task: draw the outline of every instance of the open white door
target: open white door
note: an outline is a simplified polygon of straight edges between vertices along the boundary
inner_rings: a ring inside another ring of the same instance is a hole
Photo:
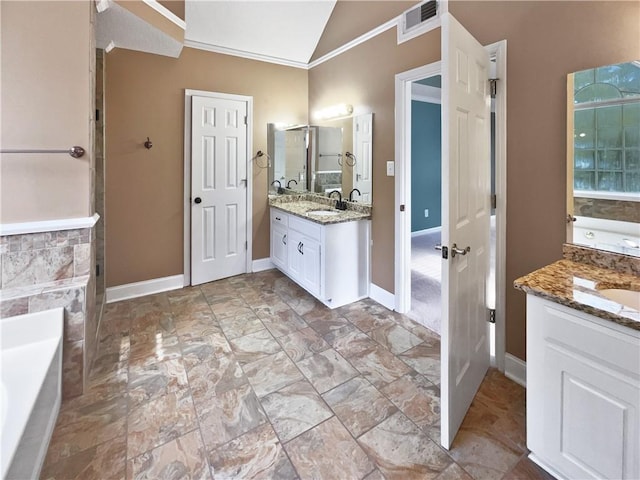
[[[215,97],[192,96],[191,146],[191,201],[192,205],[191,238],[191,284],[195,285],[246,272],[247,240],[246,234],[247,214],[247,102]]]
[[[490,363],[488,311],[486,304],[486,289],[489,271],[490,181],[490,131],[489,54],[449,13],[442,16],[442,188],[443,210],[442,241],[443,249],[442,274],[441,401],[441,445],[446,448],[450,447]]]
[[[372,198],[372,137],[373,113],[359,115],[354,118],[354,154],[356,158],[355,173],[353,185],[361,192],[360,197],[354,197],[363,203],[371,204]],[[347,195],[349,192],[342,192]]]

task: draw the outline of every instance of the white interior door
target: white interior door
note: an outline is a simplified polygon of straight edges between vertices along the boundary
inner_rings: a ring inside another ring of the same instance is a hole
[[[195,285],[246,272],[247,239],[246,235],[247,213],[247,102],[215,97],[192,96],[191,159],[192,163],[191,174],[191,284]]]
[[[372,139],[373,113],[360,115],[354,117],[354,154],[356,159],[354,185],[361,193],[359,201],[370,204],[372,200]]]
[[[490,98],[488,84],[490,55],[450,14],[444,14],[442,18],[442,188],[443,209],[442,245],[448,247],[448,258],[442,260],[442,290],[441,443],[445,448],[449,448],[488,368],[490,359],[488,312],[486,304],[486,290],[489,272],[490,176]]]

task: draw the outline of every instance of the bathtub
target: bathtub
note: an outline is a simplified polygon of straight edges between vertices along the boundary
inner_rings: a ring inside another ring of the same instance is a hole
[[[3,480],[24,479],[38,479],[60,407],[61,397],[62,345],[64,309],[58,308],[52,310],[0,319],[1,357],[0,369],[1,373],[1,448],[0,465]]]

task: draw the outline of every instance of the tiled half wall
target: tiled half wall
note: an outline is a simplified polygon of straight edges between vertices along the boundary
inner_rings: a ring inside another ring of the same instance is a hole
[[[95,352],[98,320],[95,310],[95,274],[93,270],[95,263],[95,230],[91,228],[0,236],[0,318],[61,307],[65,308],[63,348],[63,398],[71,398],[82,394],[86,378]]]

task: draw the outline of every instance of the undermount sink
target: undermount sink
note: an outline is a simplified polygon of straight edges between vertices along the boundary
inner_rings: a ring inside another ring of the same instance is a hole
[[[335,216],[340,214],[342,212],[323,210],[314,210],[316,211],[311,211],[305,212],[308,214],[320,216]]]
[[[598,290],[598,293],[604,296],[609,299],[626,306],[634,309],[640,311],[640,291],[635,291],[623,289],[617,289],[606,289]]]

